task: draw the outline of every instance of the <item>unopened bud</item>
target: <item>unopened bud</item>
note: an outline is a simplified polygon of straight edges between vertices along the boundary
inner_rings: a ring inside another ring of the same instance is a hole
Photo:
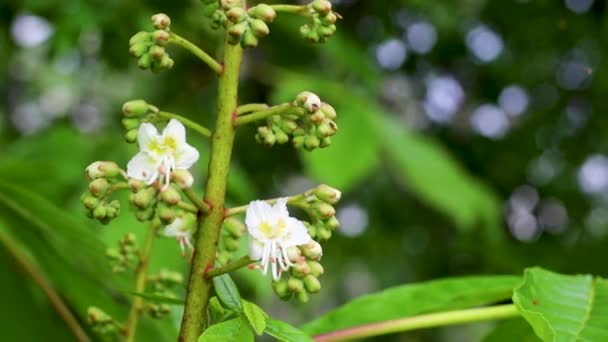
[[[121,170],[118,165],[114,162],[110,161],[97,161],[89,165],[86,169],[86,175],[88,179],[107,178],[111,178],[120,175]]]
[[[328,219],[336,214],[335,210],[333,206],[327,203],[323,202],[319,202],[312,205],[314,211],[323,219]]]
[[[164,46],[168,43],[170,39],[170,35],[171,34],[166,31],[162,30],[156,30],[155,32],[154,30],[152,37],[155,43],[156,42],[159,46]]]
[[[130,46],[140,43],[145,42],[149,42],[150,40],[150,33],[145,31],[141,31],[137,33],[130,38],[129,43]]]
[[[292,293],[289,288],[286,280],[278,280],[280,281],[273,282],[272,285],[274,291],[281,299],[286,300],[290,298],[292,294]]]
[[[82,202],[85,207],[89,209],[93,209],[99,205],[99,200],[96,198],[92,196],[85,196],[87,197],[83,197]]]
[[[152,56],[153,59],[158,61],[162,59],[162,58],[165,54],[165,51],[163,47],[161,46],[156,45],[151,48],[150,48],[149,52],[150,56]]]
[[[300,246],[301,252],[302,250],[303,255],[310,259],[317,260],[321,258],[322,254],[322,249],[321,245],[317,242],[313,240],[310,241],[310,242],[305,245]]]
[[[152,204],[155,200],[156,191],[152,188],[147,188],[135,193],[132,199],[133,204],[137,207],[141,209],[143,209],[147,208],[152,205]]]
[[[301,278],[305,277],[306,275],[310,274],[311,270],[307,263],[302,261],[295,264],[290,268],[290,273],[294,276]]]
[[[138,59],[138,63],[137,64],[140,69],[149,69],[152,63],[152,56],[148,54],[144,54]]]
[[[137,220],[142,221],[142,222],[147,221],[153,218],[155,212],[153,208],[147,208],[149,209],[141,210],[137,211],[136,216]]]
[[[129,49],[129,53],[135,57],[138,58],[142,57],[142,56],[148,52],[151,46],[153,46],[152,42],[145,41],[147,42],[141,42],[131,45]]]
[[[247,13],[244,8],[238,7],[233,7],[228,12],[227,10],[226,15],[229,20],[234,23],[238,23],[242,22],[247,19]]]
[[[121,121],[122,126],[123,126],[126,130],[137,129],[141,123],[141,120],[138,118],[123,118]]]
[[[303,303],[307,303],[309,300],[309,296],[307,292],[306,291],[303,291],[296,293],[296,298],[299,302]]]
[[[274,9],[268,5],[266,4],[258,4],[248,10],[249,15],[255,18],[261,19],[262,20],[268,23],[272,22],[276,17],[276,13]]]
[[[257,46],[259,40],[255,33],[250,30],[248,30],[244,33],[243,37],[241,41],[241,45],[245,48],[253,48]]]
[[[296,99],[296,103],[297,105],[302,107],[309,111],[311,113],[315,112],[320,106],[321,102],[318,96],[312,92],[304,91],[297,95]]]
[[[151,21],[153,25],[156,29],[163,30],[167,30],[169,27],[171,23],[170,19],[166,14],[162,13],[157,13],[159,14],[156,14],[151,17]]]
[[[134,143],[137,141],[138,135],[138,130],[136,129],[131,129],[127,131],[124,136],[126,142],[129,143]]]
[[[96,219],[101,220],[105,218],[106,218],[106,213],[107,211],[105,206],[101,205],[98,205],[93,211],[93,215]]]
[[[308,150],[312,150],[319,147],[320,143],[320,141],[318,137],[311,135],[310,135],[306,137],[304,143],[304,147]]]
[[[336,230],[340,225],[339,221],[338,220],[335,216],[331,216],[325,223],[325,226],[330,229],[332,230]]]
[[[176,216],[175,210],[164,205],[159,205],[158,210],[157,208],[158,217],[161,221],[163,224],[167,225],[172,223],[175,219],[177,215]]]
[[[299,248],[295,246],[290,246],[292,247],[287,248],[287,255],[290,261],[293,262],[297,262],[301,257],[301,252]]]
[[[183,169],[177,169],[179,170],[175,170],[172,174],[172,179],[175,184],[181,189],[186,189],[192,187],[194,179],[190,171]]]
[[[322,226],[318,228],[317,237],[319,241],[326,241],[330,239],[332,235],[332,231],[323,226]]]
[[[220,0],[220,4],[221,6],[224,10],[228,10],[236,6],[240,1],[241,0]]]
[[[322,122],[317,126],[317,130],[316,131],[319,137],[322,138],[330,136],[335,134],[335,132],[332,128],[331,125],[326,122]]]
[[[110,183],[104,178],[100,178],[93,180],[89,185],[89,191],[96,197],[101,197],[108,191],[110,187]]]
[[[330,12],[332,8],[332,5],[330,1],[326,0],[316,0],[312,2],[311,6],[315,12],[326,14]]]
[[[135,100],[129,101],[123,104],[122,110],[123,114],[127,117],[135,117],[145,115],[149,110],[148,103],[144,100],[139,99]]]
[[[267,25],[263,20],[259,19],[251,19],[249,20],[250,26],[251,28],[257,37],[263,37],[269,34],[269,29]]]
[[[181,201],[181,197],[179,193],[175,187],[171,186],[169,186],[166,190],[160,193],[160,197],[162,201],[164,201],[167,205],[172,206],[177,204]]]
[[[323,102],[320,107],[320,110],[324,113],[325,117],[331,120],[335,120],[335,119],[337,116],[335,109],[330,105],[324,102]]]
[[[331,145],[331,138],[329,137],[325,137],[323,138],[322,138],[319,146],[322,148],[329,147],[327,146]]]
[[[307,263],[309,266],[311,271],[311,275],[318,278],[319,277],[324,274],[324,269],[322,265],[317,261],[312,260],[308,260]]]
[[[240,245],[238,240],[233,238],[229,236],[226,236],[223,241],[224,243],[224,245],[228,251],[234,252],[234,251],[238,250],[238,249]]]
[[[224,228],[230,235],[231,236],[235,238],[239,238],[243,235],[246,230],[245,226],[242,222],[235,218],[231,217],[230,217],[226,219],[225,219],[223,225],[224,223]]]
[[[130,178],[128,181],[129,189],[130,187],[131,191],[135,193],[140,191],[141,190],[146,187],[146,186],[145,182],[137,179]]]
[[[302,292],[304,289],[304,285],[301,279],[294,277],[290,277],[287,282],[287,286],[290,291],[294,293]]]
[[[330,186],[325,184],[321,184],[315,188],[313,194],[320,200],[327,203],[332,204],[336,204],[340,200],[341,196],[341,192],[338,190]]]
[[[228,30],[229,37],[231,45],[232,44],[236,44],[240,42],[248,27],[246,22],[242,22],[231,26]]]
[[[303,280],[306,291],[310,293],[315,293],[320,291],[321,290],[321,286],[320,282],[316,277],[312,275],[307,275]]]
[[[321,37],[327,38],[334,34],[336,30],[336,26],[333,24],[326,23],[327,26],[320,26],[317,31]],[[333,13],[330,14],[334,16],[335,19],[335,15],[333,15]]]
[[[275,131],[276,141],[279,144],[283,144],[288,142],[289,141],[289,137],[285,132],[281,131],[277,131],[276,133]]]

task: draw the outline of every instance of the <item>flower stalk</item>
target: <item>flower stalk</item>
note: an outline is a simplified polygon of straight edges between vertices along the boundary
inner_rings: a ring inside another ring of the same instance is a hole
[[[184,38],[172,32],[170,36],[169,42],[180,46],[184,48],[192,53],[209,66],[212,70],[221,75],[223,70],[222,66],[212,57],[197,46],[192,43]]]
[[[224,68],[219,78],[218,105],[218,111],[214,133],[211,139],[211,145],[208,177],[205,194],[205,202],[210,205],[209,214],[203,218],[199,216],[198,221],[199,228],[195,240],[195,251],[193,256],[184,313],[179,340],[184,341],[196,341],[204,329],[207,323],[207,307],[212,286],[210,278],[206,277],[206,273],[214,267],[216,253],[220,235],[221,226],[224,219],[224,205],[227,181],[235,133],[235,128],[233,124],[233,116],[236,116],[238,85],[240,66],[242,58],[242,49],[240,45],[231,45],[226,41],[224,51]]]
[[[166,119],[178,119],[181,123],[205,137],[210,137],[212,134],[211,130],[195,122],[180,115],[168,112],[163,111],[159,111],[159,112],[155,114],[159,117]]]
[[[207,278],[212,278],[216,276],[234,271],[246,266],[250,264],[256,262],[248,256],[244,256],[239,259],[220,267],[214,269],[208,272],[206,275]]]
[[[271,116],[276,115],[280,115],[285,113],[294,108],[291,103],[283,103],[283,104],[271,107],[270,108],[254,112],[246,115],[240,116],[237,118],[235,123],[237,127],[238,126],[244,125],[249,123],[264,119]]]

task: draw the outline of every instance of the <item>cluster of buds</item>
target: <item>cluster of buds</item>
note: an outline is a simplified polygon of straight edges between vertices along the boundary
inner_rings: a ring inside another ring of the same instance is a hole
[[[240,238],[244,235],[247,230],[246,226],[242,222],[235,218],[230,217],[224,220],[223,225],[222,233],[216,259],[220,264],[225,264],[233,260],[235,252],[238,250],[240,243]]]
[[[129,101],[123,104],[122,110],[124,117],[121,121],[122,125],[126,129],[125,140],[129,143],[133,143],[137,142],[138,132],[138,127],[145,121],[148,114],[154,114],[159,112],[158,108],[147,103],[145,100],[139,99]]]
[[[138,59],[138,67],[142,69],[149,69],[156,73],[169,69],[173,66],[174,62],[169,56],[164,47],[167,45],[170,39],[170,19],[166,14],[160,13],[152,16],[151,21],[156,30],[152,32],[141,31],[134,35],[129,42],[130,47],[129,52]]]
[[[134,269],[136,266],[139,259],[139,251],[136,240],[136,236],[132,233],[126,233],[118,243],[118,249],[114,248],[108,248],[106,251],[106,256],[110,261],[113,272],[120,273],[130,269]]]
[[[103,224],[107,224],[113,219],[117,217],[120,211],[120,204],[118,200],[110,200],[109,195],[114,191],[114,187],[118,176],[124,175],[124,171],[120,169],[116,163],[109,161],[97,161],[86,167],[86,175],[90,182],[87,190],[80,198],[86,210],[87,217],[96,219]]]
[[[257,46],[259,39],[269,34],[269,29],[267,25],[275,19],[276,13],[269,5],[261,4],[252,7],[247,10],[236,5],[234,1],[224,0],[221,3],[227,19],[227,26],[229,38],[228,42],[234,45],[239,44],[245,48],[252,48]]]
[[[164,269],[161,269],[158,274],[148,276],[147,281],[148,286],[151,288],[152,293],[167,298],[178,298],[172,289],[183,284],[183,277],[181,273]],[[171,310],[168,304],[154,302],[153,300],[149,300],[147,307],[148,314],[153,318],[159,319],[165,317]]]
[[[300,32],[303,38],[310,42],[315,43],[319,42],[324,43],[336,30],[335,24],[338,18],[338,15],[332,11],[332,6],[330,1],[326,0],[315,0],[309,5],[308,5],[311,11],[312,23],[306,24],[300,27]]]
[[[304,194],[306,203],[303,208],[311,219],[311,223],[305,222],[309,233],[312,238],[318,241],[326,241],[330,239],[333,233],[339,226],[339,222],[335,216],[336,212],[334,206],[339,200],[341,196],[341,192],[325,184],[321,184],[315,188],[308,191]]]
[[[337,133],[338,129],[335,119],[337,118],[336,112],[332,106],[321,101],[318,96],[311,92],[305,91],[298,95],[292,105],[292,110],[282,115],[274,115],[267,119],[267,125],[259,127],[255,137],[258,142],[268,146],[272,146],[276,143],[283,144],[291,140],[295,148],[311,151],[318,148],[323,148],[331,145],[331,137]]]
[[[318,242],[312,240],[307,244],[289,248],[287,252],[289,258],[294,264],[289,270],[289,276],[285,277],[273,282],[273,288],[276,294],[283,300],[288,300],[294,297],[299,301],[304,303],[309,301],[309,294],[319,292],[321,288],[321,284],[318,278],[324,273],[324,269],[320,262],[322,254],[322,249]]]
[[[107,334],[111,334],[119,332],[119,327],[116,321],[110,316],[100,309],[96,307],[89,307],[87,311],[87,315],[88,321],[94,331],[102,335]]]
[[[129,197],[129,200],[133,205],[136,211],[136,218],[143,222],[152,220],[156,216],[165,225],[171,224],[177,218],[181,211],[177,205],[181,200],[181,195],[176,185],[172,184],[166,187],[165,191],[161,191],[155,186],[148,186],[141,180],[129,179],[129,185],[132,192]]]
[[[211,19],[211,28],[215,30],[226,26],[227,21],[227,17],[225,12],[220,6],[219,1],[215,0],[202,0],[203,10],[203,15]]]

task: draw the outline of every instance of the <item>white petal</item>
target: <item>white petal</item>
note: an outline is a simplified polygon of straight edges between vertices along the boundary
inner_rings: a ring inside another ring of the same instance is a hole
[[[167,225],[163,231],[163,235],[169,237],[174,237],[180,235],[181,231],[180,227],[181,228],[184,222],[182,218],[176,218],[171,224]]]
[[[249,232],[254,238],[264,241],[265,239],[259,231],[259,227],[262,222],[268,220],[270,215],[271,209],[270,205],[263,201],[256,200],[251,202],[247,208],[245,222]]]
[[[166,138],[170,136],[179,144],[186,142],[186,137],[185,128],[181,122],[175,119],[171,119],[163,131],[162,136]]]
[[[272,207],[271,213],[272,217],[271,221],[275,222],[279,220],[278,219],[282,218],[286,218],[290,216],[289,215],[287,208],[287,198],[279,198],[276,203]]]
[[[139,126],[138,133],[138,142],[140,151],[149,152],[149,146],[151,141],[159,138],[158,132],[155,126],[149,123],[143,123]]]
[[[285,230],[289,233],[283,236],[281,240],[281,246],[285,249],[292,246],[296,246],[303,245],[309,242],[311,238],[305,225],[300,221],[294,218],[290,217],[286,219],[287,229]]]
[[[264,248],[264,244],[262,243],[258,240],[254,238],[250,237],[249,240],[249,257],[253,260],[258,260],[262,259]]]
[[[175,169],[189,169],[193,164],[197,162],[199,158],[199,154],[198,150],[184,142],[182,146],[180,146],[180,150],[176,153],[175,160]]]
[[[127,167],[127,173],[128,177],[146,182],[146,184],[150,184],[154,182],[158,176],[158,165],[155,159],[148,154],[144,152],[139,152],[128,162]]]

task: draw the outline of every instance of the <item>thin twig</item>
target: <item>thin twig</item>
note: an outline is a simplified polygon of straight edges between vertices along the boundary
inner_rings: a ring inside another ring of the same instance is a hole
[[[225,265],[211,270],[205,275],[208,278],[210,278],[226,273],[239,269],[248,265],[254,262],[254,260],[251,260],[249,256],[243,256],[243,257]]]
[[[192,53],[200,59],[205,63],[218,74],[222,74],[223,67],[212,57],[197,46],[192,43],[184,38],[172,32],[170,38],[169,42],[179,45],[183,47]]]

